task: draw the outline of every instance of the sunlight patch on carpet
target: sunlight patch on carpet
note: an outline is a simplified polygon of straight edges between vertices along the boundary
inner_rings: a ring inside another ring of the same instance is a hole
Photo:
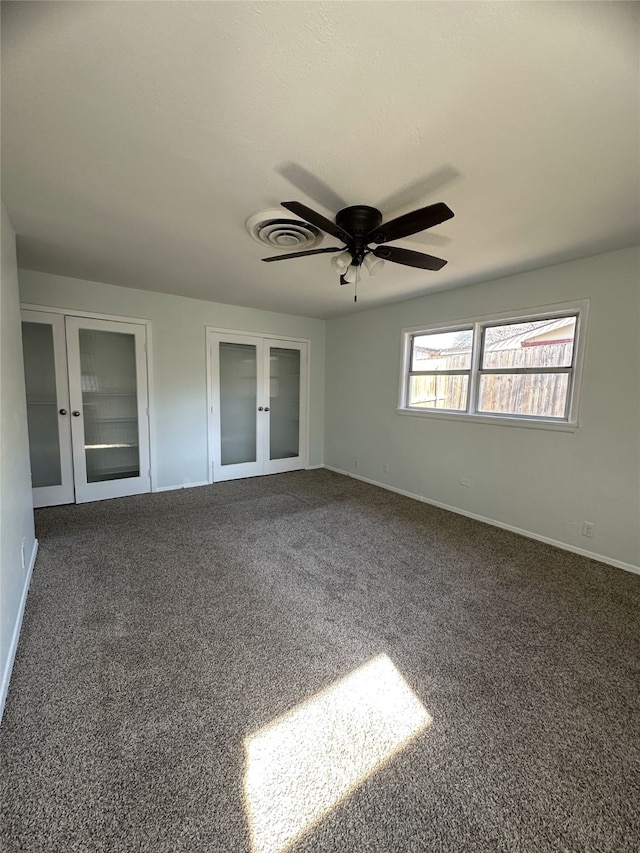
[[[431,717],[387,655],[380,655],[245,740],[246,768],[244,784],[245,803],[253,853],[284,853],[291,844],[321,820],[350,793],[431,724]]]

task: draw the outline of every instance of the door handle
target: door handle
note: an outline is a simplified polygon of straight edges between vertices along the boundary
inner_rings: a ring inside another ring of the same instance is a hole
[[[74,410],[72,413],[73,416],[75,417],[79,417],[81,413],[77,410]]]
[[[65,409],[60,409],[59,412],[60,415],[65,415],[67,414],[67,410]]]

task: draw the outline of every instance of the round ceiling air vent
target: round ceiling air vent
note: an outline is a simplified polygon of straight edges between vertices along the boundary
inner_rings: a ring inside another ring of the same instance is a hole
[[[248,233],[258,242],[271,248],[293,251],[301,251],[313,248],[321,242],[324,235],[318,228],[290,215],[283,215],[282,211],[277,209],[258,212],[249,217],[245,224]]]

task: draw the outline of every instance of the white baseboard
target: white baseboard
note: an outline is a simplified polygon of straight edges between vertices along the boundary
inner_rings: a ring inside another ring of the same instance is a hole
[[[201,482],[189,483],[166,486],[157,486],[152,490],[155,492],[161,492],[191,488],[192,488],[210,485],[210,481],[203,481]]]
[[[324,468],[405,496],[451,512],[465,516],[473,519],[553,546],[636,574],[640,574],[640,567],[621,561],[557,540],[493,519],[430,499],[360,475],[325,464]]]
[[[38,547],[38,540],[35,539],[25,579],[17,614],[8,654],[4,670],[0,684],[0,722],[1,722],[8,692],[13,665],[15,660],[26,602],[36,558]]]

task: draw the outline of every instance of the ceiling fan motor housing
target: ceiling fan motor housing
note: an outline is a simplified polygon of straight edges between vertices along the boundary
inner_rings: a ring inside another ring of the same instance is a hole
[[[358,266],[362,264],[366,250],[366,236],[374,229],[379,227],[382,222],[382,214],[378,209],[365,205],[355,205],[340,210],[336,215],[336,224],[354,237],[348,248],[352,255],[354,265]]]

